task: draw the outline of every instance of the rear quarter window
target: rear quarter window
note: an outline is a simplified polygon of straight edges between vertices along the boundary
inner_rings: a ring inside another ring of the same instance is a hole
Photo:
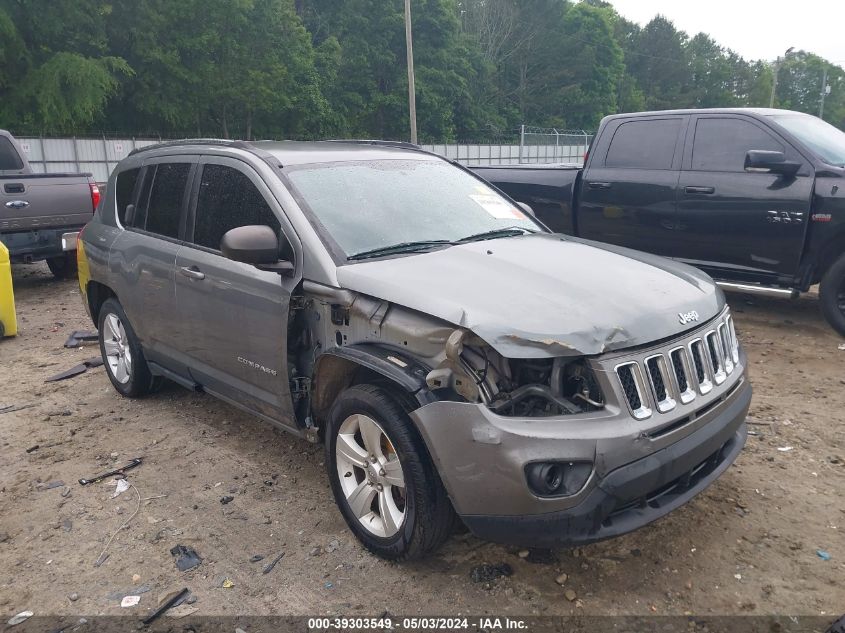
[[[8,137],[0,136],[0,171],[9,170],[19,170],[23,169],[23,163],[15,147]]]
[[[621,124],[615,132],[606,156],[605,167],[612,168],[668,170],[672,167],[677,139],[681,126],[681,118],[671,118],[669,119],[651,119],[627,121]]]
[[[115,189],[116,199],[116,211],[118,219],[121,225],[125,225],[126,207],[132,203],[134,190],[140,173],[140,168],[134,168],[119,173],[116,179]]]

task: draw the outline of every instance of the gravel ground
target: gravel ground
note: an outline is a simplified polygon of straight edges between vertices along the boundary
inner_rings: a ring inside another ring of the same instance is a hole
[[[119,398],[101,367],[64,382],[44,383],[44,378],[99,354],[96,347],[69,350],[62,347],[70,331],[90,328],[75,282],[55,282],[43,264],[14,270],[20,336],[0,341],[0,410],[13,404],[27,408],[0,414],[0,625],[25,608],[39,615],[145,615],[168,591],[189,587],[196,601],[180,608],[202,615],[269,614],[474,614],[518,615],[615,614],[771,614],[830,615],[845,612],[845,388],[844,342],[823,323],[813,294],[795,301],[730,294],[740,337],[750,358],[750,377],[755,389],[748,445],[737,461],[710,489],[673,514],[631,535],[574,550],[529,555],[458,533],[428,561],[397,566],[365,553],[347,530],[328,489],[322,448],[288,436],[216,400],[169,385],[152,397],[136,401]],[[107,483],[81,487],[76,480],[122,464],[139,455],[145,462],[130,473],[131,488],[117,497]],[[513,574],[488,583],[471,581],[471,570],[483,563],[511,565]],[[192,546],[203,560],[194,570],[178,572],[170,551],[176,545]],[[139,605],[122,609],[119,597],[127,592],[141,595]],[[284,556],[270,573],[262,575],[262,567],[283,552]],[[94,565],[108,544],[106,562]]]

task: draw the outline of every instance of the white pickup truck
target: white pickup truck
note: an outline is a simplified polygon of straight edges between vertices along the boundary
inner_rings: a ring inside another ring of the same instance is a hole
[[[90,173],[58,173],[44,174],[34,173],[19,145],[8,131],[0,130],[0,240],[9,249],[12,263],[27,263],[46,260],[51,272],[58,278],[67,278],[76,276],[76,239],[80,230],[91,219],[100,199],[100,191]]]

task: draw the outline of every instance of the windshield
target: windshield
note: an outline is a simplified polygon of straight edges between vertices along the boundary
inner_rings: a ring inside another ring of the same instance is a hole
[[[795,114],[797,115],[771,115],[773,119],[789,132],[795,136],[822,160],[829,164],[841,167],[845,165],[845,132],[814,116]]]
[[[348,257],[394,246],[401,247],[395,252],[441,247],[468,237],[502,230],[502,236],[542,230],[532,219],[486,184],[443,160],[415,160],[389,159],[301,165],[288,168],[286,172],[296,192]]]

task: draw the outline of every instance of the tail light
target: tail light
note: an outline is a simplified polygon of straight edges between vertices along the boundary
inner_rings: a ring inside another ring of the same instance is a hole
[[[92,210],[95,212],[99,204],[101,198],[101,194],[99,188],[97,184],[93,182],[89,184],[92,206]]]

